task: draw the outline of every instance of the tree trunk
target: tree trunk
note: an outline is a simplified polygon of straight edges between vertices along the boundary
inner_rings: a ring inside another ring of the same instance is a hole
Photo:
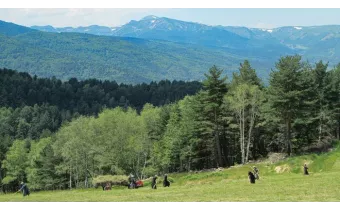
[[[244,162],[244,157],[243,159],[244,155],[243,141],[242,132],[242,109],[239,113],[239,125],[240,139],[240,143],[241,157],[241,161],[243,165]]]
[[[85,184],[84,182],[85,188],[88,188],[88,176],[86,171],[85,175],[86,173],[85,178]]]
[[[230,144],[229,146],[229,141],[227,139],[226,131],[227,129],[225,124],[223,124],[223,142],[224,144],[222,146],[222,153],[223,151],[222,155],[223,159],[224,167],[229,167],[230,165],[229,154],[230,154],[228,150],[228,147],[232,146]]]
[[[287,153],[289,157],[291,154],[291,123],[290,119],[287,119],[286,122],[286,133],[287,149]]]
[[[216,141],[215,139],[217,150],[218,160],[217,164],[218,162],[217,167],[223,166],[222,165],[222,158],[220,144],[218,132],[218,130],[215,135],[215,137]]]
[[[140,179],[141,179],[140,176],[140,172],[139,174],[140,170],[138,169],[140,169],[139,165],[140,167],[140,152],[137,157],[137,163],[135,168],[137,168],[135,170],[137,178]],[[134,168],[134,164],[133,162],[133,166]]]
[[[260,135],[259,134],[260,129],[255,127],[253,129],[253,147],[251,152],[254,159],[256,159],[258,154],[261,155],[262,155],[263,151],[262,151]]]
[[[319,128],[319,139],[318,137],[319,141],[320,142],[322,138],[322,127],[323,123],[322,125],[323,119],[322,121],[323,115],[323,113],[320,109],[320,113]]]
[[[245,154],[246,156],[245,151],[246,153],[245,148],[246,150],[245,145],[245,109],[243,109],[242,112],[242,136],[243,152],[243,163],[244,165],[246,161],[245,159],[245,157],[246,159]]]
[[[191,158],[189,158],[188,163],[188,173],[190,171],[191,167]]]
[[[87,173],[88,169],[87,162],[88,164],[87,158],[85,153],[85,180],[84,187],[87,188],[88,188],[88,171]]]
[[[1,167],[1,163],[0,165],[0,181],[2,184],[2,175],[1,171],[2,171]]]
[[[319,138],[318,139],[320,143],[321,139],[322,127],[321,121],[320,119],[319,130]]]
[[[69,183],[69,188],[72,189],[72,169],[70,165],[70,170]]]
[[[252,135],[253,126],[254,126],[255,117],[253,113],[252,112],[251,116],[249,129],[248,134],[247,151],[246,149],[246,162],[248,162],[249,155],[250,143]]]
[[[217,158],[218,162],[217,167],[222,166],[222,159],[221,150],[219,138],[219,133],[218,126],[217,117],[216,108],[215,110],[215,114],[214,112],[215,116],[215,140],[217,151],[218,158],[217,156]]]
[[[147,155],[148,154],[144,153],[145,158],[143,168],[141,174],[141,179],[145,178],[144,177],[144,171],[146,166],[147,160]]]
[[[92,174],[90,173],[91,178],[93,178],[93,175],[95,175],[95,163],[94,156],[96,155],[93,155],[92,160]]]
[[[338,120],[337,131],[337,139],[340,140],[340,119]]]
[[[1,160],[0,163],[0,181],[2,184],[2,172],[1,174],[2,169]]]
[[[182,172],[183,163],[181,162],[183,162],[181,158],[182,157],[179,158],[180,164],[179,171]]]
[[[78,185],[79,181],[79,177],[78,168],[77,166],[75,172],[76,172],[75,181],[75,187],[78,188],[79,184]]]

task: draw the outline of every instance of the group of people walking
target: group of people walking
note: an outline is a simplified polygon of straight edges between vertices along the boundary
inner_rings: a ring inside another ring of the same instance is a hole
[[[248,177],[249,179],[251,184],[255,184],[255,180],[257,179],[258,181],[259,177],[259,169],[258,171],[257,167],[253,166],[253,172],[249,171],[248,173]]]
[[[158,177],[157,176],[156,174],[152,179],[152,183],[151,185],[152,189],[157,189],[157,181],[156,181]],[[164,176],[163,185],[163,187],[170,187],[170,182],[168,181],[168,177],[166,173]]]
[[[138,185],[132,174],[130,174],[128,180],[129,183],[128,186],[129,189],[134,189],[138,187]],[[157,189],[157,180],[158,176],[156,175],[152,177],[151,186],[152,189]],[[170,187],[170,181],[168,181],[168,175],[166,174],[164,175],[163,186],[166,187]]]
[[[249,171],[248,173],[248,177],[251,184],[255,184],[255,180],[259,180],[259,170],[257,167],[253,166],[253,171]],[[22,191],[24,197],[30,195],[30,193],[29,189],[25,183],[21,181],[20,188],[17,192],[18,192]],[[138,187],[137,183],[133,175],[131,174],[130,173],[128,180],[129,184],[128,187],[129,189],[133,189]],[[158,176],[156,175],[152,177],[151,188],[153,189],[157,189],[157,180]],[[170,187],[170,182],[168,179],[168,175],[166,174],[164,175],[163,186],[166,187]],[[308,170],[307,164],[304,164],[303,169],[304,167],[304,175],[309,175]]]
[[[259,171],[257,167],[253,166],[253,172],[249,171],[248,173],[248,177],[251,184],[255,184],[255,180],[257,179],[258,181],[259,177]],[[303,167],[304,167],[304,175],[309,175],[308,170],[307,164],[305,163]]]

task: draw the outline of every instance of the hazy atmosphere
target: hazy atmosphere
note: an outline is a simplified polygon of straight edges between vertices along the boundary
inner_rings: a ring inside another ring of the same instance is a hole
[[[259,28],[272,28],[284,26],[304,26],[340,24],[340,9],[168,9],[86,9],[6,9],[2,8],[0,11],[0,19],[6,21],[12,22],[26,26],[41,25],[51,25],[57,27],[73,26],[71,27],[95,25],[112,26],[117,26],[125,24],[131,20],[138,20],[148,15],[153,15],[161,17],[165,17],[187,21],[211,25],[236,26],[241,26]]]

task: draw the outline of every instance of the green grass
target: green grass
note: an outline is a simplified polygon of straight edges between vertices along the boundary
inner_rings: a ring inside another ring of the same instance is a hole
[[[12,194],[0,195],[0,201],[109,201],[195,201],[301,201],[340,201],[340,184],[339,180],[340,172],[340,148],[338,147],[329,153],[318,155],[309,155],[294,157],[275,164],[264,163],[240,166],[236,166],[222,171],[215,172],[193,173],[184,173],[170,174],[171,179],[174,180],[170,188],[164,188],[160,183],[157,190],[152,190],[150,186],[134,190],[129,190],[124,187],[117,187],[110,191],[103,191],[99,189],[75,190],[56,191],[32,192],[30,196],[25,198],[20,194]],[[247,173],[252,165],[256,165],[260,170],[260,180],[253,185],[249,184],[247,177]],[[310,175],[305,177],[302,173],[302,164],[307,161],[310,169]],[[285,172],[277,173],[274,168],[284,166],[288,169]]]

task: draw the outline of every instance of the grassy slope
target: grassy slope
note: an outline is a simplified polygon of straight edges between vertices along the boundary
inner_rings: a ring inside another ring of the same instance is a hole
[[[170,188],[163,188],[160,183],[157,190],[151,190],[149,186],[135,190],[129,190],[125,188],[118,188],[105,192],[99,189],[45,192],[32,193],[30,197],[24,198],[19,194],[15,194],[0,195],[0,201],[340,201],[340,183],[337,181],[340,174],[340,146],[328,153],[320,155],[310,155],[294,157],[274,164],[267,162],[256,164],[260,170],[260,180],[254,185],[249,184],[246,174],[251,165],[237,166],[221,171],[215,172],[171,174],[170,176],[174,181]],[[306,176],[302,175],[302,164],[307,161],[310,169],[310,176]],[[280,173],[275,172],[279,167],[284,170]]]

